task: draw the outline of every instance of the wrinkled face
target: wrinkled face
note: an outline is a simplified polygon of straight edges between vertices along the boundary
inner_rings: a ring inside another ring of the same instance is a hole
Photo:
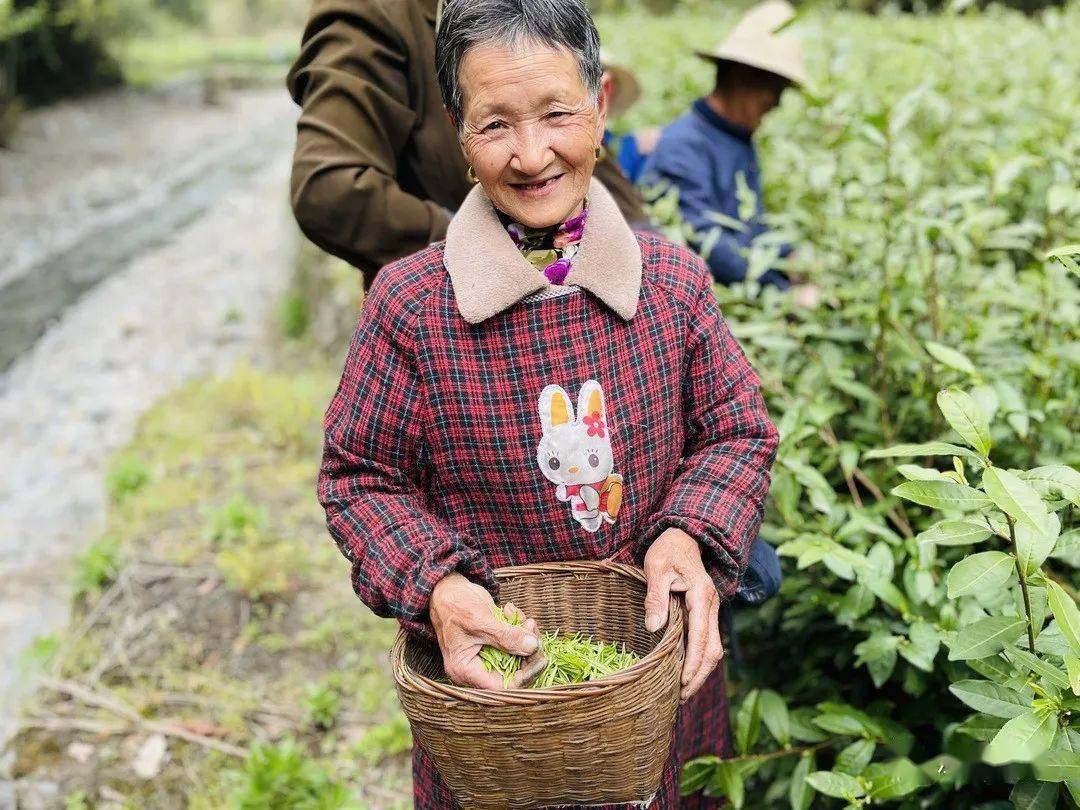
[[[546,478],[556,484],[591,483],[606,479],[612,470],[613,460],[610,442],[587,434],[587,430],[579,425],[566,424],[555,426],[541,438],[537,453],[537,461]]]
[[[478,44],[467,51],[461,64],[459,77],[463,100],[461,128],[463,150],[486,194],[498,209],[528,227],[548,227],[565,221],[580,210],[596,160],[595,149],[601,144],[607,103],[603,93],[595,104],[582,81],[576,58],[568,50],[525,44],[518,48]]]

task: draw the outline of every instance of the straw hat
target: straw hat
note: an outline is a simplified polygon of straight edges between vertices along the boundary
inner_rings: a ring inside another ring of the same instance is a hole
[[[695,52],[699,57],[710,60],[729,60],[774,73],[793,82],[804,85],[808,82],[804,65],[801,39],[790,33],[774,33],[795,16],[795,8],[786,0],[766,0],[747,11],[740,19],[728,36],[712,52],[700,51]]]
[[[603,69],[611,75],[613,80],[613,88],[609,106],[609,116],[614,117],[626,112],[641,96],[641,87],[633,72],[629,69],[612,61],[610,53],[601,48],[600,59]]]

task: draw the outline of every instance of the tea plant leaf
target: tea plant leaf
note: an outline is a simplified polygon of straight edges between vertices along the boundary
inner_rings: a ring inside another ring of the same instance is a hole
[[[1071,648],[1074,654],[1080,656],[1080,609],[1070,595],[1056,582],[1048,581],[1049,590],[1048,597],[1050,609],[1057,621],[1059,629]]]
[[[937,509],[967,511],[972,511],[992,505],[990,498],[978,490],[952,481],[943,480],[939,481],[906,481],[893,489],[892,494],[910,501]]]
[[[902,758],[886,763],[876,763],[869,766],[863,776],[870,781],[869,796],[875,800],[895,799],[908,795],[928,783],[927,777],[916,765],[906,758]]]
[[[1025,524],[1017,523],[1014,531],[1016,539],[1016,550],[1017,556],[1026,575],[1030,575],[1038,570],[1051,553],[1057,541],[1060,528],[1060,521],[1055,513],[1047,513],[1043,521],[1043,528],[1037,531],[1030,528]]]
[[[971,555],[958,563],[950,570],[947,580],[948,597],[952,599],[978,592],[997,588],[1005,584],[1011,576],[1014,558],[1010,555],[997,551],[989,551]]]
[[[1031,694],[1022,694],[990,681],[980,680],[963,680],[949,686],[949,691],[964,703],[977,711],[996,717],[1011,719],[1031,710]]]
[[[680,795],[685,796],[698,791],[705,787],[711,781],[714,771],[721,761],[719,757],[710,755],[697,757],[688,761],[683,768],[680,783]]]
[[[895,666],[900,638],[886,633],[878,633],[855,646],[854,651],[857,656],[856,665],[866,665],[875,686],[880,687],[887,681]]]
[[[733,807],[739,810],[743,806],[745,799],[745,794],[743,777],[736,763],[722,760],[716,767],[715,771],[706,793],[707,795],[719,797],[727,797]]]
[[[1069,684],[1069,687],[1075,695],[1080,696],[1080,657],[1073,655],[1066,655],[1063,660],[1066,667]]]
[[[1047,752],[1037,757],[1034,763],[1034,767],[1037,778],[1053,782],[1070,781],[1080,779],[1080,757],[1073,751],[1056,750]]]
[[[991,741],[983,753],[984,762],[995,765],[1001,765],[1010,762],[1030,762],[1050,748],[1057,730],[1057,717],[1051,713],[1030,711],[1008,721]]]
[[[1015,520],[1024,524],[1036,532],[1044,532],[1048,513],[1046,507],[1038,493],[1031,485],[1009,472],[996,468],[988,468],[983,474],[982,485],[987,495],[996,506]]]
[[[921,621],[912,625],[909,630],[909,642],[901,645],[899,651],[902,657],[918,668],[928,672],[932,672],[935,658],[940,647],[941,640],[938,632],[930,623]]]
[[[759,695],[759,705],[762,719],[772,736],[783,746],[788,746],[791,742],[791,729],[788,711],[785,701],[779,694],[771,690],[762,690]]]
[[[1037,490],[1042,498],[1054,500],[1066,500],[1080,508],[1080,471],[1066,465],[1055,465],[1036,468],[1026,471],[1012,471],[1020,478],[1028,483]]]
[[[845,747],[837,756],[835,768],[838,772],[854,776],[860,775],[870,762],[876,748],[876,744],[873,740],[860,739]]]
[[[799,761],[792,773],[788,793],[791,810],[808,810],[813,801],[814,791],[807,782],[807,777],[815,766],[815,759],[812,753],[801,756]]]
[[[989,742],[1000,730],[1006,721],[1000,718],[996,718],[981,714],[977,714],[967,719],[957,727],[958,731],[978,741]]]
[[[874,459],[900,457],[939,456],[961,456],[982,463],[981,457],[967,448],[949,443],[943,442],[928,442],[915,444],[899,444],[887,448],[871,450],[863,455],[864,459]]]
[[[931,544],[945,546],[960,546],[980,543],[992,536],[990,528],[984,524],[971,520],[945,520],[933,525],[928,529],[917,535],[916,539],[919,544]]]
[[[998,652],[1008,643],[1016,639],[1024,630],[1026,623],[1024,619],[1015,617],[988,617],[961,628],[950,645],[949,660],[964,660],[976,658],[983,658]]]
[[[939,408],[954,431],[970,446],[983,456],[988,456],[992,446],[987,415],[969,394],[957,388],[948,388],[939,392],[936,399]]]
[[[828,796],[850,800],[864,796],[866,792],[855,778],[845,774],[827,771],[817,771],[807,776],[807,781],[815,790]]]
[[[1069,689],[1069,682],[1067,676],[1061,669],[1026,650],[1008,645],[1004,649],[1007,656],[1015,664],[1042,677],[1049,683],[1061,689]]]
[[[1075,568],[1080,568],[1080,527],[1068,531],[1060,535],[1050,556],[1055,559],[1060,559]]]
[[[1059,790],[1058,785],[1050,782],[1025,781],[1017,783],[1009,796],[1015,810],[1052,810],[1056,807]]]
[[[761,722],[759,702],[759,691],[751,690],[742,701],[736,714],[735,723],[735,736],[736,748],[740,754],[745,754],[750,750],[758,738]]]
[[[967,374],[972,375],[976,373],[976,368],[970,359],[962,353],[945,345],[932,341],[926,341],[924,345],[928,353],[944,365]]]

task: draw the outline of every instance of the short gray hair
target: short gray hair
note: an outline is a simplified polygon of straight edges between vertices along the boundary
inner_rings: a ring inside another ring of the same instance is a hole
[[[583,0],[445,0],[436,40],[436,71],[443,102],[461,129],[463,100],[459,79],[459,70],[465,54],[472,46],[485,43],[514,47],[529,43],[555,48],[564,47],[576,57],[583,83],[595,102],[600,96],[602,73],[599,36],[591,16]]]

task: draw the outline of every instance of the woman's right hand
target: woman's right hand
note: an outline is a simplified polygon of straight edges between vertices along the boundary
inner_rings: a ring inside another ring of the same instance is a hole
[[[478,654],[484,645],[490,645],[515,655],[526,656],[531,654],[540,646],[535,621],[530,619],[517,626],[508,624],[495,617],[496,606],[489,592],[456,572],[452,572],[437,583],[430,598],[429,612],[443,658],[446,675],[454,684],[489,689],[504,689],[503,676],[486,670]]]

